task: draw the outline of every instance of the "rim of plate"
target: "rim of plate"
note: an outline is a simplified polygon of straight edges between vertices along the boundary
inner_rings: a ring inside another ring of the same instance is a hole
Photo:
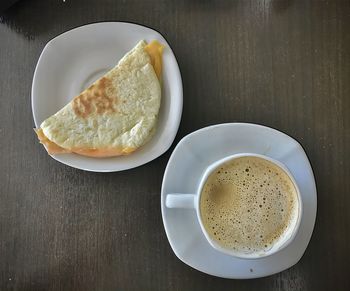
[[[176,111],[177,111],[174,118],[174,125],[171,136],[168,143],[162,146],[162,149],[147,158],[142,158],[140,162],[135,162],[131,165],[116,169],[104,168],[106,169],[95,169],[93,167],[82,167],[72,162],[63,161],[58,157],[54,155],[49,155],[50,157],[59,162],[68,166],[81,170],[93,172],[115,172],[122,171],[138,167],[148,163],[164,154],[170,148],[174,141],[179,128],[182,116],[183,106],[183,86],[181,70],[180,69],[177,58],[170,44],[162,33],[156,29],[146,25],[130,21],[105,21],[100,21],[92,22],[74,27],[64,31],[49,40],[45,45],[41,52],[35,67],[31,89],[31,106],[34,125],[36,127],[40,126],[35,113],[34,96],[35,87],[38,69],[39,69],[41,61],[47,48],[52,42],[69,33],[91,26],[98,26],[102,24],[119,25],[117,24],[128,25],[148,30],[159,35],[168,47],[172,56],[174,57],[175,63],[176,78],[178,78],[178,96],[176,96],[178,104]],[[73,153],[67,154],[69,155],[80,156]],[[97,162],[98,162],[98,158],[92,158]],[[110,157],[114,159],[119,157]]]

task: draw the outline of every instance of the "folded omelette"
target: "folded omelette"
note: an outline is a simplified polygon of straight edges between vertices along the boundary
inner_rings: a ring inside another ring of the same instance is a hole
[[[40,141],[45,147],[49,154],[74,153],[94,157],[109,157],[130,154],[143,145],[151,138],[155,130],[161,99],[161,89],[160,82],[162,66],[162,54],[163,46],[155,40],[149,44],[141,40],[132,50],[125,55],[113,69],[96,81],[88,88],[82,92],[69,103],[55,114],[45,120],[36,131]]]

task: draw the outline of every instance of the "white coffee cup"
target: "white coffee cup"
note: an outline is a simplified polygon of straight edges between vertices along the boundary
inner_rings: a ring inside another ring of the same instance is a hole
[[[289,245],[295,237],[299,229],[302,213],[302,202],[299,188],[294,178],[286,166],[282,164],[282,163],[264,155],[249,153],[242,153],[229,156],[219,160],[210,165],[204,172],[199,183],[199,185],[195,194],[172,193],[166,195],[166,207],[171,208],[182,208],[193,209],[196,211],[199,224],[204,235],[210,245],[217,250],[221,252],[235,257],[247,259],[256,259],[266,257],[280,251]],[[291,226],[290,224],[284,235],[277,240],[270,249],[261,253],[244,253],[225,248],[210,237],[204,226],[200,212],[200,200],[205,183],[210,175],[223,164],[241,157],[257,157],[269,161],[281,170],[285,172],[294,185],[297,194],[298,204],[298,214],[297,218]]]

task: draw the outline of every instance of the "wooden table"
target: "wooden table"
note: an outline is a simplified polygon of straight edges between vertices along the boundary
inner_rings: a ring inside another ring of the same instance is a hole
[[[210,1],[188,0],[181,1],[53,0],[48,1],[21,0],[1,17],[0,34],[0,290],[338,290],[350,290],[349,262],[350,256],[350,1],[266,0],[238,1]],[[304,147],[314,168],[318,190],[318,215],[312,239],[303,257],[297,265],[277,275],[255,280],[225,280],[201,273],[180,262],[173,253],[165,235],[160,213],[160,191],[163,173],[173,148],[182,137],[195,130],[213,124],[237,121],[258,123],[279,129],[296,138]],[[31,82],[36,62],[46,42],[62,32],[84,24],[103,20],[130,21],[153,27],[165,36],[173,48],[178,60],[184,84],[184,111],[179,131],[172,148],[164,155],[148,164],[128,171],[104,174],[86,172],[67,167],[51,159],[38,143],[32,129],[34,125],[31,110]]]

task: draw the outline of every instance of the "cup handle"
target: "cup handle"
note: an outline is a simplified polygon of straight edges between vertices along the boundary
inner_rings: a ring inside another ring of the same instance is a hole
[[[168,194],[166,197],[166,201],[165,203],[167,208],[177,208],[194,209],[195,207],[195,203],[194,203],[196,195],[194,194],[186,194],[178,193],[174,193],[172,194]]]

